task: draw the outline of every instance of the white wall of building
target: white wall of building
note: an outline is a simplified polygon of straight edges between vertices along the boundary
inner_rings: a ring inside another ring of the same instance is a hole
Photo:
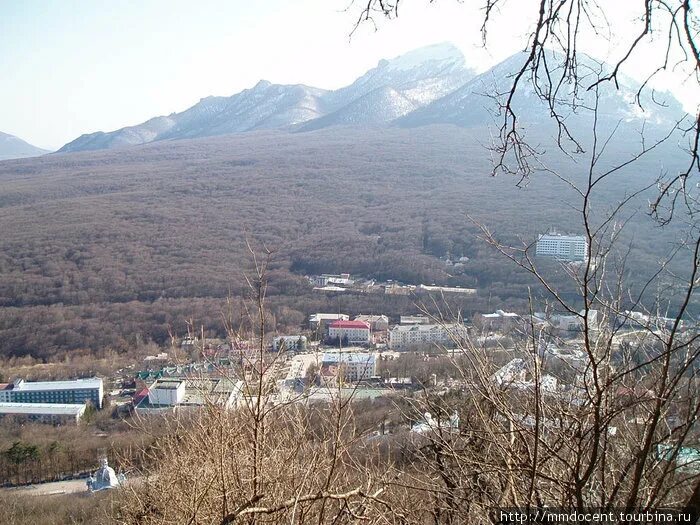
[[[539,236],[536,247],[536,256],[551,257],[563,260],[574,261],[586,261],[588,244],[585,236],[564,235],[554,234],[543,234]]]
[[[149,403],[152,405],[160,405],[173,406],[181,403],[185,395],[185,381],[162,381],[158,380],[149,389]]]
[[[392,349],[404,349],[416,346],[421,346],[435,344],[439,344],[450,345],[455,339],[466,336],[466,329],[463,325],[455,324],[418,324],[416,325],[400,325],[393,328],[389,333],[389,347]]]

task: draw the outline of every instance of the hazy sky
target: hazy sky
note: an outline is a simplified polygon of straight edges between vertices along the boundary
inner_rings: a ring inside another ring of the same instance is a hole
[[[530,0],[510,0],[496,19],[487,50],[480,48],[481,0],[441,0],[430,6],[427,0],[407,2],[397,21],[381,22],[377,32],[368,24],[349,39],[358,6],[349,6],[351,0],[267,0],[256,2],[237,0],[124,0],[108,2],[57,0],[0,0],[0,130],[20,137],[38,146],[54,149],[84,133],[110,130],[142,122],[148,118],[183,110],[209,95],[231,95],[264,79],[277,83],[302,83],[324,88],[336,88],[349,83],[383,58],[391,58],[413,48],[449,40],[463,50],[469,64],[483,70],[524,47],[526,32],[537,13]],[[628,39],[632,34],[633,2],[601,1],[614,5],[615,38]],[[662,88],[673,89],[691,109],[698,87],[678,74],[659,81]],[[603,59],[615,57],[616,45],[600,38],[590,39],[585,50]],[[644,64],[644,56],[633,60],[627,74],[634,75]]]

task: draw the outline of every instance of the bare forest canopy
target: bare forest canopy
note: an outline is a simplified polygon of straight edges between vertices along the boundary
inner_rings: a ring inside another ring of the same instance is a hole
[[[506,244],[530,243],[551,227],[570,233],[582,232],[572,189],[555,177],[544,174],[534,177],[526,187],[519,189],[513,176],[492,177],[486,130],[441,125],[407,129],[366,129],[340,128],[297,134],[270,131],[154,144],[118,150],[57,155],[0,163],[0,355],[48,358],[71,349],[125,348],[139,341],[167,342],[169,329],[182,335],[190,318],[221,334],[220,311],[228,295],[238,296],[244,289],[243,275],[250,264],[245,238],[276,251],[270,278],[271,307],[279,330],[301,324],[310,312],[342,308],[354,313],[373,311],[396,315],[412,310],[411,299],[362,296],[331,298],[314,293],[302,275],[340,271],[382,280],[476,287],[480,295],[460,305],[466,315],[506,305],[525,308],[529,286],[542,295],[533,278],[522,272],[479,238],[478,220]],[[629,248],[627,282],[632,287],[658,268],[658,261],[669,253],[681,234],[678,226],[656,227],[647,214],[647,195],[641,194],[622,217],[634,217],[626,225],[619,247],[621,255]],[[611,177],[595,191],[595,208],[604,214],[627,194],[652,181],[682,153],[672,144]],[[609,145],[610,164],[624,160],[636,146],[633,135]],[[552,152],[550,163],[574,179],[584,176],[586,168]],[[555,264],[542,263],[565,292],[574,292],[570,280]],[[470,257],[463,269],[448,267],[440,257]],[[684,272],[682,252],[674,269]]]

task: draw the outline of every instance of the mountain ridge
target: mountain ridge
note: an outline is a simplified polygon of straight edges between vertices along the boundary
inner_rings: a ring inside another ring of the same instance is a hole
[[[475,75],[467,65],[463,54],[451,43],[441,43],[411,51],[389,60],[384,59],[348,86],[332,91],[300,84],[274,84],[263,79],[255,85],[229,97],[207,97],[183,112],[151,118],[143,123],[108,132],[100,131],[83,135],[63,146],[58,152],[90,151],[143,144],[157,141],[210,136],[251,131],[261,129],[302,130],[305,124],[318,121],[308,129],[340,124],[370,122],[374,124],[386,124],[407,112],[447,94]],[[384,105],[397,107],[383,116]],[[372,117],[364,120],[363,113]]]
[[[0,161],[7,160],[34,157],[50,153],[50,151],[35,146],[11,134],[0,132]]]
[[[508,91],[513,74],[522,66],[524,55],[517,52],[479,75],[469,66],[463,54],[451,43],[441,43],[410,51],[390,60],[384,59],[347,86],[334,90],[327,90],[302,84],[275,84],[264,80],[229,97],[206,97],[185,111],[152,118],[142,123],[112,131],[86,134],[63,146],[58,153],[118,148],[166,140],[197,138],[270,129],[292,132],[306,132],[337,126],[379,127],[384,126],[413,127],[437,124],[451,124],[464,127],[493,125],[498,106],[491,96]],[[635,103],[637,83],[620,75],[620,89],[607,91],[600,97],[602,122],[609,131],[616,127],[616,122],[624,122],[623,128],[638,131],[643,124],[669,124],[685,113],[680,103],[671,96],[663,107],[650,94],[643,99],[644,112]],[[521,124],[546,126],[555,134],[548,110],[534,89],[532,78],[522,83],[514,101]],[[563,110],[571,126],[590,123],[591,113],[586,110],[579,112],[566,105],[574,95],[569,85],[563,83]],[[607,66],[589,57],[581,56],[581,72],[594,76]],[[579,108],[591,105],[592,92],[582,91]]]

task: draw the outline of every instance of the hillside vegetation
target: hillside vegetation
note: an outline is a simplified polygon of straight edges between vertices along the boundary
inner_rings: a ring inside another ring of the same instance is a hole
[[[541,175],[520,189],[512,177],[489,177],[491,167],[484,130],[432,125],[424,128],[375,130],[343,128],[296,134],[269,131],[153,144],[118,150],[69,154],[0,162],[0,355],[46,357],[57,352],[81,348],[126,347],[138,340],[167,341],[169,329],[184,332],[186,319],[194,318],[216,331],[225,297],[239,293],[250,261],[245,238],[276,251],[270,295],[280,323],[298,324],[314,309],[384,310],[397,315],[411,306],[411,300],[375,297],[327,298],[312,293],[302,274],[343,271],[378,279],[477,287],[480,298],[462,305],[467,313],[504,304],[523,304],[532,281],[478,238],[479,229],[467,216],[482,222],[504,242],[529,244],[550,227],[573,233],[581,231],[571,189],[554,177]],[[637,280],[654,270],[657,259],[667,254],[676,233],[654,228],[642,208],[628,225],[624,243],[631,243],[630,269]],[[635,163],[635,172],[622,172],[597,191],[595,204],[603,212],[625,193],[658,175],[659,161]],[[583,176],[584,167],[554,159],[552,163],[574,178]],[[438,258],[468,256],[471,261],[458,271]],[[618,142],[619,151],[609,154],[624,159],[626,143]]]

